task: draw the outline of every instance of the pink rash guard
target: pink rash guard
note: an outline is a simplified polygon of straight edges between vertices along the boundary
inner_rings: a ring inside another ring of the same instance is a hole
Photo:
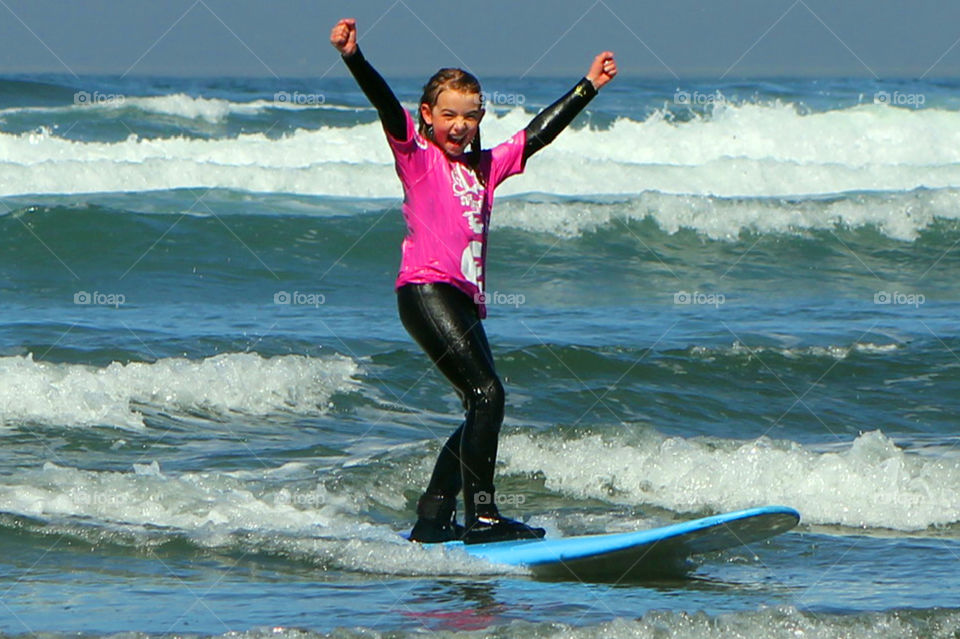
[[[523,171],[523,155],[526,133],[522,130],[492,149],[482,151],[479,169],[486,177],[487,188],[480,184],[467,161],[467,155],[450,158],[437,146],[429,142],[420,135],[409,112],[404,111],[406,122],[406,141],[398,141],[387,133],[387,139],[395,159],[395,167],[404,189],[403,211],[408,231],[402,245],[402,261],[395,288],[411,283],[449,283],[466,293],[476,304],[481,318],[485,317],[484,284],[487,235],[495,188],[505,179]]]

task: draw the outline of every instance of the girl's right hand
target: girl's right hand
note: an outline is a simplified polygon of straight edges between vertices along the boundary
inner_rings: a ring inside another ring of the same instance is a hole
[[[332,29],[330,39],[332,45],[340,52],[343,57],[348,57],[354,54],[357,49],[357,33],[356,20],[352,18],[341,19]]]

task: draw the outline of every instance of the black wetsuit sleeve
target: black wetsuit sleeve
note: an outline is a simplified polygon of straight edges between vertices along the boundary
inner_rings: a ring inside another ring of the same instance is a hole
[[[584,78],[562,97],[537,115],[526,128],[526,142],[523,153],[524,163],[532,155],[553,141],[556,137],[576,116],[590,101],[598,92],[590,80]]]
[[[360,87],[371,103],[377,110],[382,124],[391,137],[399,141],[406,141],[406,122],[404,109],[384,79],[364,57],[359,48],[353,55],[342,58]]]

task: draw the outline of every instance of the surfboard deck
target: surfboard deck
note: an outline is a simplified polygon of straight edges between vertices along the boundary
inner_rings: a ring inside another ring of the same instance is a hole
[[[783,506],[765,506],[716,515],[642,531],[499,542],[480,544],[465,544],[460,541],[446,542],[445,546],[494,563],[529,567],[537,577],[568,579],[619,579],[660,574],[676,574],[691,556],[745,546],[786,532],[798,524],[800,516],[796,510]]]

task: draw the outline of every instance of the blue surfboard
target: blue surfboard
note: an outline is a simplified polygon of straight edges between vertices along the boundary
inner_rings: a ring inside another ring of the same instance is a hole
[[[798,524],[800,516],[796,510],[783,506],[766,506],[701,518],[657,528],[631,532],[511,541],[480,544],[465,544],[459,541],[447,542],[446,546],[495,563],[527,567],[538,577],[568,579],[572,578],[615,579],[661,574],[674,574],[682,568],[690,556],[745,546],[786,532]]]

